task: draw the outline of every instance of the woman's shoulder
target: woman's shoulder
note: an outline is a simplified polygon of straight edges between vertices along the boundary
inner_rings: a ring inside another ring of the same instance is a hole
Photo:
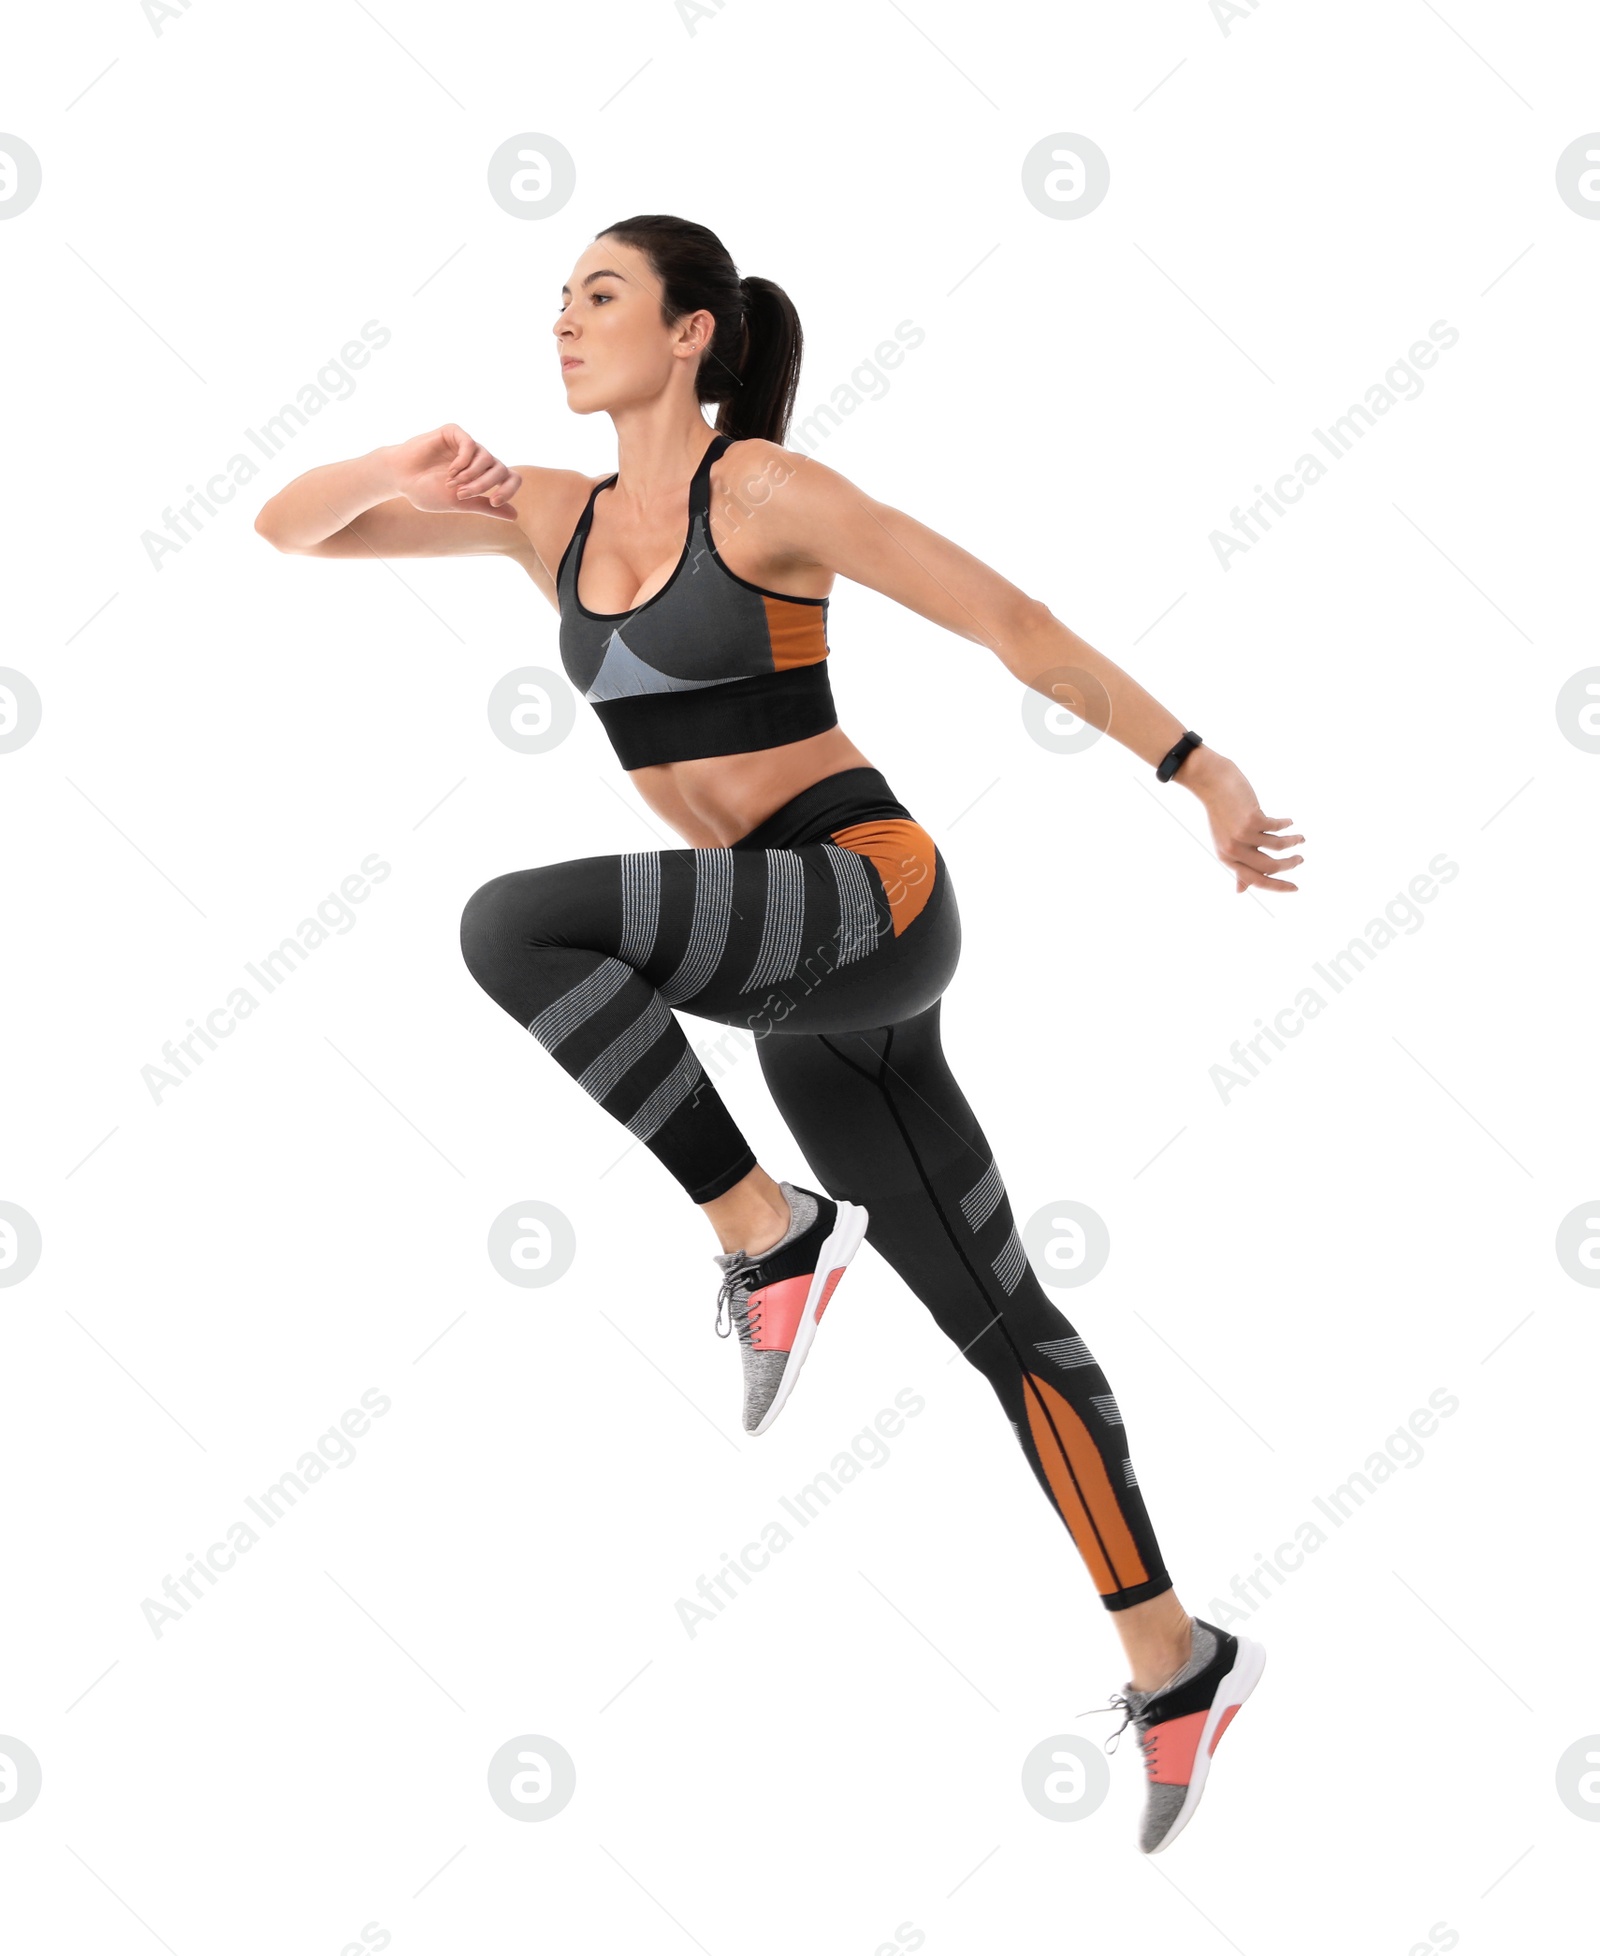
[[[519,522],[532,547],[553,572],[558,567],[593,491],[609,478],[609,474],[588,475],[576,469],[513,464],[523,478],[522,488],[515,500]]]
[[[713,466],[713,486],[744,492],[746,501],[761,501],[763,484],[767,489],[789,483],[803,485],[809,499],[819,502],[858,500],[862,492],[850,479],[805,452],[757,436],[731,440]]]

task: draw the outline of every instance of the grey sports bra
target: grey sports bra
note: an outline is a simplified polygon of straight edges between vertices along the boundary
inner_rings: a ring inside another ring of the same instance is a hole
[[[563,667],[571,683],[593,706],[625,769],[665,762],[773,747],[825,731],[838,723],[828,675],[827,600],[770,592],[739,577],[721,560],[711,539],[709,517],[710,468],[733,438],[718,433],[706,449],[689,487],[687,535],[678,564],[664,587],[629,612],[601,615],[585,609],[578,596],[578,580],[596,497],[618,480],[615,473],[594,487],[558,567],[559,645]]]

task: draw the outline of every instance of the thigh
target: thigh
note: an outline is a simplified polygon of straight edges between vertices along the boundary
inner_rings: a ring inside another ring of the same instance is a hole
[[[943,861],[929,839],[919,888],[859,851],[825,840],[787,848],[686,848],[586,857],[511,873],[484,886],[469,903],[462,927],[485,959],[510,960],[555,948],[585,949],[618,958],[644,976],[671,1007],[756,1033],[840,1031],[900,1019],[925,1008],[947,985],[960,955],[959,917]]]
[[[695,1015],[746,1028],[756,1035],[841,1033],[906,1018],[927,1008],[946,988],[960,959],[959,916],[945,866],[927,837],[926,854],[913,865],[924,881],[915,891],[880,860],[828,839],[781,848],[660,852],[664,916],[672,915],[677,928],[652,954],[651,974],[667,1001]],[[641,894],[634,905],[648,931],[649,895]],[[666,895],[675,885],[680,894],[675,907]]]
[[[868,1211],[867,1239],[929,1309],[941,1329],[981,1367],[1007,1359],[1006,1340],[989,1337],[997,1312],[1008,1303],[1010,1264],[1001,1259],[1012,1227],[983,1198],[996,1175],[987,1138],[944,1060],[939,1031],[941,1001],[911,1018],[870,1030],[762,1041],[758,1056],[773,1101],[819,1184],[835,1199],[861,1203]]]
[[[897,1023],[840,1033],[764,1041],[758,1056],[775,1103],[808,1162],[830,1195],[864,1203],[883,1229],[885,1254],[893,1242],[892,1262],[945,1254],[948,1215],[967,1217],[974,1193],[991,1173],[992,1153],[983,1130],[948,1066],[940,1038],[941,1000]],[[963,1250],[968,1229],[957,1231]]]

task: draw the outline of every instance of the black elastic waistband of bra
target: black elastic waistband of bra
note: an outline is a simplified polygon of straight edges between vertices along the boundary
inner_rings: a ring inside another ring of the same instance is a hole
[[[826,659],[681,691],[652,692],[593,702],[594,710],[623,767],[630,770],[659,763],[749,752],[814,736],[838,724]]]
[[[859,821],[878,819],[913,819],[908,809],[892,795],[883,773],[871,766],[844,769],[810,784],[733,844],[734,848],[793,848],[825,838],[833,831]]]

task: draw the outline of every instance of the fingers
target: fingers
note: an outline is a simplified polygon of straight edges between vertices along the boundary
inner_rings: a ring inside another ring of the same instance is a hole
[[[1246,888],[1256,887],[1291,892],[1298,891],[1298,885],[1279,876],[1267,873],[1235,858],[1229,858],[1225,861],[1236,877],[1236,893],[1243,893]],[[1271,863],[1270,867],[1275,870],[1287,869],[1302,859],[1296,858],[1291,862]]]
[[[508,503],[520,487],[521,477],[497,462],[492,467],[457,485],[456,492],[459,498],[482,496],[498,504]]]
[[[515,516],[509,505],[522,486],[521,474],[503,463],[456,424],[445,424],[439,433],[453,451],[442,470],[444,481],[458,508],[479,513]]]
[[[496,503],[508,502],[520,487],[521,477],[483,448],[475,446],[471,459],[465,468],[452,471],[450,478],[458,499],[485,497]]]
[[[1248,842],[1251,846],[1282,848],[1305,842],[1302,834],[1277,835],[1271,832],[1282,829],[1293,819],[1289,817],[1267,818],[1258,808],[1241,827],[1240,843]]]
[[[1304,835],[1273,833],[1286,825],[1290,817],[1268,818],[1257,811],[1254,821],[1241,824],[1240,830],[1219,849],[1219,857],[1236,876],[1236,895],[1254,888],[1296,893],[1299,886],[1283,876],[1282,872],[1301,865],[1304,855],[1280,856],[1266,851],[1279,851],[1304,841]]]
[[[1243,823],[1218,852],[1223,860],[1247,881],[1239,886],[1292,889],[1298,886],[1280,880],[1275,881],[1269,872],[1278,872],[1299,866],[1304,860],[1304,855],[1282,856],[1266,852],[1283,850],[1305,841],[1303,834],[1274,834],[1293,818],[1267,818],[1257,810],[1253,818]]]
[[[464,508],[483,500],[496,509],[509,508],[516,489],[510,478],[498,480],[495,472],[491,472],[474,483],[458,488],[456,492],[459,505]]]
[[[446,473],[454,487],[468,484],[500,465],[488,451],[475,442],[470,442],[465,450],[458,453],[457,457]]]
[[[1231,865],[1244,866],[1256,871],[1281,869],[1296,866],[1304,860],[1303,856],[1283,857],[1267,854],[1265,848],[1279,849],[1295,841],[1304,841],[1303,837],[1262,837],[1263,846],[1259,846],[1248,829],[1241,828],[1238,832],[1226,836],[1219,847],[1219,855]]]
[[[452,482],[459,486],[469,485],[504,467],[488,450],[474,444],[466,461],[455,466],[450,471]]]

